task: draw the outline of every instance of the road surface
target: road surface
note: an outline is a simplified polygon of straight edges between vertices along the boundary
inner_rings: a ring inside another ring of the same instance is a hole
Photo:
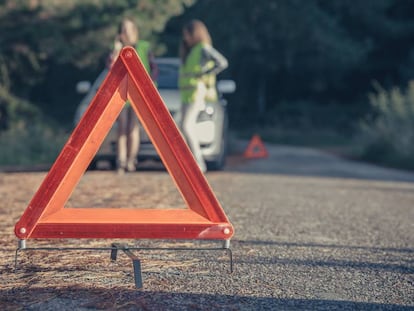
[[[19,253],[17,269],[14,273],[14,253],[17,243],[12,229],[47,172],[15,173],[0,173],[1,269],[0,304],[3,310],[291,310],[414,310],[414,174],[345,160],[313,149],[266,145],[270,155],[267,159],[247,160],[239,156],[231,156],[224,172],[208,172],[206,176],[237,232],[231,242],[234,259],[234,272],[230,275],[228,257],[225,251],[140,251],[144,289],[135,289],[131,259],[120,252],[116,261],[110,262],[109,251],[28,251]],[[111,171],[87,172],[69,200],[67,206],[96,207],[132,207],[177,208],[184,204],[168,174],[163,169],[149,170],[142,169],[135,173],[119,176]],[[108,247],[112,241],[102,240],[67,240],[29,241],[27,246],[67,246]],[[187,241],[128,241],[128,245],[174,247],[216,247],[211,243],[191,243]],[[245,145],[242,141],[238,146],[241,151]]]

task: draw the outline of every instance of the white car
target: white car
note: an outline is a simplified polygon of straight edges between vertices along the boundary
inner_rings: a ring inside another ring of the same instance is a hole
[[[227,101],[223,98],[223,94],[235,92],[235,83],[231,80],[222,80],[217,82],[217,88],[219,95],[219,100],[216,102],[208,102],[200,113],[198,119],[196,128],[200,143],[201,150],[209,170],[219,170],[224,167],[227,153],[228,128]],[[156,58],[159,71],[159,75],[157,83],[158,90],[176,123],[180,125],[181,115],[181,105],[178,87],[179,58]],[[117,136],[116,123],[115,123],[99,150],[89,168],[95,168],[99,161],[107,161],[114,169],[116,164]],[[92,85],[87,81],[82,81],[77,84],[77,92],[86,94],[76,111],[75,118],[75,125],[79,122],[87,107],[95,95],[99,87],[107,75],[108,70],[104,70],[98,77]],[[141,126],[140,131],[141,144],[138,155],[138,162],[150,159],[153,160],[161,160],[145,131]]]

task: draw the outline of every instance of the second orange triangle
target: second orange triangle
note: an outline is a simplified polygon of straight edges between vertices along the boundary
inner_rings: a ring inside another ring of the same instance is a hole
[[[267,150],[264,144],[259,135],[253,135],[253,136],[248,145],[243,155],[246,158],[251,158],[249,159],[258,158],[267,158],[269,155]]]

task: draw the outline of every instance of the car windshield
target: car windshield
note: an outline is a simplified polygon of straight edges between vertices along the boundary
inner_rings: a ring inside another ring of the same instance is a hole
[[[178,87],[178,68],[176,65],[159,63],[158,66],[159,72],[158,81],[157,79],[158,88],[163,89],[177,89]]]

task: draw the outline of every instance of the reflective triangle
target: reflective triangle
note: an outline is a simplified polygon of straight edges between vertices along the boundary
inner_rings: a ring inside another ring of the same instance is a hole
[[[243,155],[246,158],[267,158],[269,155],[267,150],[259,135],[253,135],[253,136],[248,145]]]
[[[125,47],[105,79],[78,125],[73,132],[41,185],[15,227],[15,234],[19,239],[42,238],[123,238],[198,239],[211,239],[228,240],[233,236],[234,230],[201,170],[199,168],[192,154],[134,49],[130,47]],[[86,170],[118,116],[127,100],[130,102],[174,182],[184,199],[188,209],[155,209],[65,208],[64,206]]]

